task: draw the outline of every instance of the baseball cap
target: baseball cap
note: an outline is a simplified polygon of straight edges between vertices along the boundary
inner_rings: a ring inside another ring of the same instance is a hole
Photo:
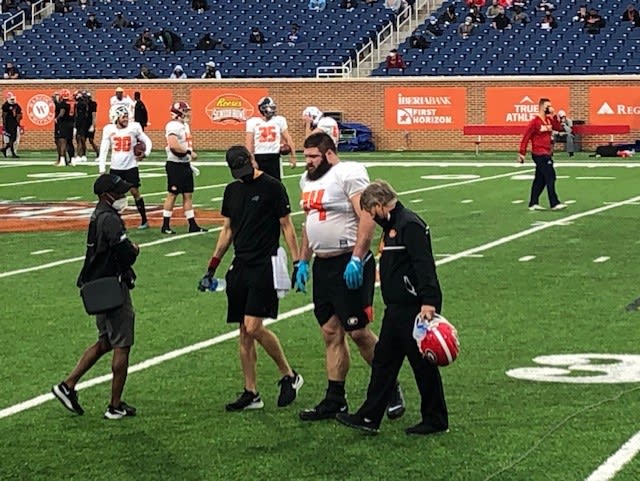
[[[124,89],[121,87],[117,87],[115,90],[115,92],[124,92]]]
[[[215,63],[216,62],[210,61],[206,63],[205,66],[213,68],[215,68]]]
[[[106,193],[124,194],[130,190],[133,185],[130,183],[125,181],[119,176],[112,174],[103,174],[98,177],[94,183],[93,188],[94,194],[99,195]]]
[[[559,110],[557,113],[558,117],[566,117],[566,112],[563,110]]]
[[[254,169],[251,160],[251,154],[243,145],[235,145],[228,149],[226,153],[226,160],[231,171],[232,176],[237,179],[248,175],[252,174]]]

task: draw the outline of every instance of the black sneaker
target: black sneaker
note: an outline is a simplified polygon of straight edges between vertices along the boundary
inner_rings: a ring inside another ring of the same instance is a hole
[[[162,228],[161,231],[162,234],[173,235],[177,233],[170,228]]]
[[[401,388],[398,382],[397,383],[387,407],[387,417],[392,420],[402,417],[405,412],[405,402]]]
[[[194,226],[189,227],[189,233],[204,232],[208,232],[208,229],[196,225]]]
[[[379,433],[379,427],[374,424],[373,421],[365,417],[363,417],[357,414],[349,414],[345,412],[343,413],[338,413],[335,417],[338,422],[348,427],[360,430],[368,434],[374,435]]]
[[[348,406],[345,399],[339,400],[332,400],[324,398],[318,405],[313,408],[300,411],[299,416],[302,421],[315,421],[335,418],[338,413],[346,413],[348,410]]]
[[[447,432],[450,430],[447,428],[439,428],[432,425],[423,423],[420,423],[413,426],[409,427],[405,429],[405,433],[409,435],[427,435]]]
[[[68,387],[65,382],[60,383],[60,384],[53,386],[51,391],[54,395],[63,405],[66,409],[79,415],[84,415],[84,409],[80,405],[78,401],[77,391]]]
[[[280,392],[277,403],[278,407],[284,407],[289,405],[297,398],[297,393],[304,383],[304,378],[294,370],[293,372],[293,376],[285,376],[277,382],[280,387]]]
[[[112,420],[117,420],[121,419],[125,417],[132,417],[136,415],[136,408],[127,404],[122,400],[119,407],[114,407],[110,404],[104,414],[104,418]]]
[[[259,393],[254,393],[245,389],[236,401],[230,403],[225,406],[226,411],[236,411],[247,410],[260,409],[264,407],[264,404],[260,397]]]

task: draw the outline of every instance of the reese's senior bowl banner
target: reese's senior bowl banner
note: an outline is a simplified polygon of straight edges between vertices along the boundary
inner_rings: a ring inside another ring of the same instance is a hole
[[[452,130],[461,129],[466,121],[466,88],[428,87],[386,87],[385,92],[385,128],[391,130]]]
[[[539,98],[549,98],[556,112],[560,110],[569,111],[570,88],[566,87],[486,87],[485,92],[485,120],[487,124],[496,125],[525,125],[538,113]]]
[[[246,120],[256,115],[260,115],[256,106],[260,98],[268,95],[268,90],[263,88],[239,88],[235,89],[223,88],[196,88],[191,90],[192,119],[191,124],[192,130],[225,130],[244,131]]]
[[[625,86],[623,87],[589,87],[589,123],[597,125],[629,125],[632,129],[636,129],[640,128],[640,86],[636,87]]]

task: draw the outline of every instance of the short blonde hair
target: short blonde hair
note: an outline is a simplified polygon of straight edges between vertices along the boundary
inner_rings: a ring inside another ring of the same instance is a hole
[[[377,179],[368,185],[362,193],[360,199],[360,205],[361,209],[368,211],[376,205],[380,204],[380,205],[384,206],[397,199],[397,195],[389,183],[381,179]]]

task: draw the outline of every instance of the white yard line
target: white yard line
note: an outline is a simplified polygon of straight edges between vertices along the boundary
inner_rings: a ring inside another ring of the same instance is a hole
[[[593,215],[640,200],[640,195],[611,205],[604,206],[568,216],[555,222],[527,229],[482,245],[453,254],[435,262],[439,266],[485,251],[557,225],[562,221],[573,220]],[[154,357],[130,367],[130,372],[137,372],[189,353],[208,347],[238,336],[239,331],[235,330],[219,336]],[[50,394],[44,394],[31,399],[0,410],[0,419],[11,416],[44,403],[55,398]],[[264,324],[271,324],[303,313],[312,310],[314,304],[310,303],[289,311],[279,316],[277,320],[267,320]],[[108,382],[111,378],[110,374],[88,380],[77,385],[77,389],[83,389],[98,384]]]
[[[622,470],[624,466],[630,462],[640,451],[640,432],[638,432],[621,446],[619,450],[611,456],[590,475],[585,481],[609,481],[614,478],[617,473]]]

